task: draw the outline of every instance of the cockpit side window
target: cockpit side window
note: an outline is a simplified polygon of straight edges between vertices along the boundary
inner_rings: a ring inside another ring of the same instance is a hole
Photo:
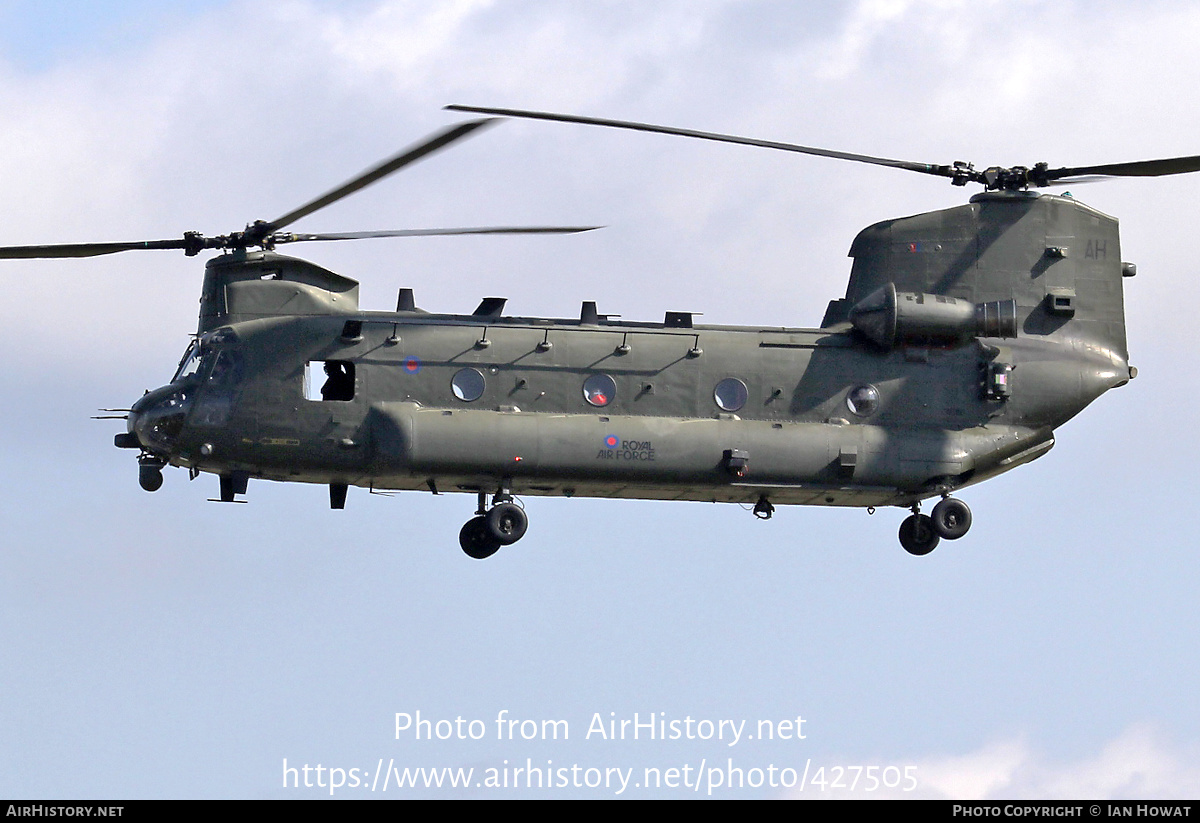
[[[240,380],[242,369],[242,357],[240,352],[236,350],[221,350],[212,358],[213,365],[207,376],[207,383],[214,385],[231,385],[236,383]],[[206,354],[201,360],[209,360]]]

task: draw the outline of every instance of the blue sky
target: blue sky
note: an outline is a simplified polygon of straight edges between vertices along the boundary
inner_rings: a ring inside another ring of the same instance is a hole
[[[7,0],[0,4],[0,39],[3,43],[6,61],[9,65],[30,72],[48,71],[58,65],[86,60],[105,59],[122,50],[142,47],[174,25],[184,25],[195,16],[213,12],[229,4],[217,0],[164,0],[160,2],[145,0],[95,0],[87,2]]]
[[[247,505],[213,505],[217,481],[172,471],[156,495],[139,490],[132,456],[111,447],[114,424],[87,419],[100,406],[123,406],[168,378],[194,327],[202,264],[170,253],[8,264],[0,271],[4,473],[0,616],[0,795],[21,797],[318,797],[330,789],[283,789],[283,766],[501,768],[518,764],[661,770],[733,761],[739,768],[915,767],[918,797],[1142,797],[1194,795],[1199,788],[1193,468],[1197,461],[1190,311],[1198,299],[1191,238],[1198,178],[1087,185],[1078,196],[1122,221],[1122,256],[1140,267],[1126,292],[1131,357],[1142,374],[1064,427],[1048,457],[964,494],[976,517],[969,537],[911,559],[895,542],[902,511],[782,510],[767,524],[734,506],[533,499],[528,537],[485,563],[465,559],[454,538],[475,504],[468,496],[351,494],[346,511],[329,512],[324,488],[251,482]],[[0,174],[6,194],[0,244],[172,237],[192,228],[215,235],[283,212],[451,121],[445,103],[545,108],[742,134],[925,162],[1086,164],[1196,154],[1197,13],[1189,3],[861,2],[815,12],[787,3],[338,3],[198,3],[0,4]],[[311,232],[504,223],[598,223],[606,230],[575,238],[439,238],[306,247],[309,259],[361,281],[364,308],[388,309],[403,285],[428,309],[469,312],[483,294],[508,295],[512,312],[570,317],[584,298],[633,320],[686,308],[717,324],[814,325],[846,285],[849,241],[865,224],[961,203],[964,191],[901,172],[676,139],[549,124],[505,123],[295,226]],[[593,716],[632,716],[721,721],[805,719],[805,740],[607,741],[585,736]],[[486,722],[485,740],[396,739],[396,712]],[[568,741],[495,740],[495,717],[569,721]],[[610,796],[612,787],[469,790],[467,796]],[[344,786],[335,796],[453,796],[451,789],[377,792]],[[761,786],[717,796],[821,796]],[[691,789],[630,787],[623,796],[685,796]]]

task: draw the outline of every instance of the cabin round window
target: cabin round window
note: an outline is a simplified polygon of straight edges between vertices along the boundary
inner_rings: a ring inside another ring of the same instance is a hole
[[[879,400],[879,392],[873,385],[862,385],[854,388],[847,394],[846,403],[850,411],[856,415],[864,417],[870,415],[878,408]]]
[[[461,401],[470,402],[477,400],[483,394],[485,386],[485,378],[481,372],[473,368],[463,368],[454,374],[451,382],[454,396]]]
[[[615,381],[607,374],[597,374],[589,377],[584,381],[582,389],[584,398],[591,406],[602,407],[609,405],[615,397],[616,389]]]
[[[714,389],[714,399],[719,408],[726,411],[733,412],[740,410],[746,403],[748,399],[748,390],[744,382],[736,378],[725,378],[718,382]]]

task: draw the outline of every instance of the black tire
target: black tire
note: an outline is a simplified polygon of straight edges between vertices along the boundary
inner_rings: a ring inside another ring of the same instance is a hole
[[[941,540],[935,528],[933,520],[929,516],[918,514],[912,514],[902,522],[899,532],[900,543],[906,551],[915,556],[923,556],[933,551]]]
[[[460,545],[462,549],[469,557],[479,560],[485,559],[496,553],[502,545],[493,538],[488,527],[486,518],[482,516],[476,516],[467,522],[460,531]]]
[[[933,525],[940,537],[947,540],[955,540],[964,536],[968,531],[972,523],[972,516],[969,507],[962,501],[955,498],[945,498],[934,507],[931,513]]]
[[[486,516],[487,529],[492,539],[496,540],[501,545],[510,545],[518,541],[525,535],[528,525],[528,518],[524,511],[514,503],[507,502],[495,505],[488,512]]]

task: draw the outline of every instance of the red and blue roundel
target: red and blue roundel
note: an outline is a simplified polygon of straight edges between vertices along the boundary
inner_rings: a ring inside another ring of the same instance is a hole
[[[422,367],[422,364],[419,358],[415,356],[407,356],[402,363],[405,371],[410,374],[416,374],[420,372]]]
[[[618,448],[620,441],[616,435],[610,434],[604,438],[604,444],[606,448]]]

